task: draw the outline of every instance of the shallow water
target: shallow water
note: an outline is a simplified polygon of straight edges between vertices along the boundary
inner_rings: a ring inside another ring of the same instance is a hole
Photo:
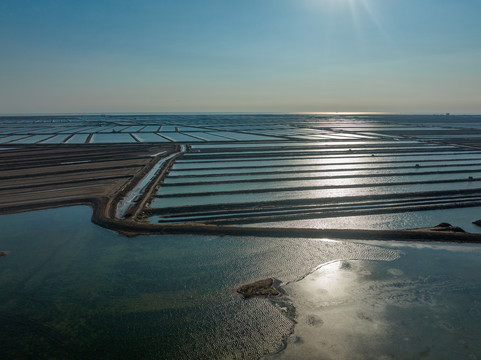
[[[233,144],[232,143],[226,144],[198,144],[192,145],[192,149],[214,149],[218,148],[221,149],[226,148],[230,149],[235,148],[257,148],[255,147],[263,148],[261,147],[271,148],[279,146],[286,147],[310,147],[314,146],[323,148],[334,145],[362,145],[371,144],[382,145],[388,145],[394,142],[390,141],[382,141],[376,140],[370,141],[365,140],[361,141],[335,141],[301,142],[297,141],[287,142],[277,142],[259,143]],[[399,141],[395,144],[421,144],[417,141]]]
[[[6,143],[18,140],[19,139],[24,138],[27,136],[25,135],[10,135],[12,136],[7,136],[0,139],[0,143]]]
[[[456,153],[448,153],[434,154],[418,153],[414,155],[405,155],[379,156],[373,157],[369,154],[361,156],[357,155],[330,155],[315,157],[304,158],[274,159],[267,160],[263,158],[237,161],[229,161],[227,160],[210,163],[208,164],[200,162],[196,163],[188,163],[176,162],[173,167],[174,170],[183,169],[219,168],[233,166],[239,167],[262,166],[274,166],[293,165],[316,164],[320,165],[327,164],[354,164],[357,162],[368,162],[372,163],[383,162],[399,162],[397,161],[407,162],[412,161],[414,166],[416,161],[435,160],[440,160],[445,161],[458,159],[463,161],[467,158],[479,158],[480,152],[458,152]]]
[[[203,141],[199,139],[188,135],[176,132],[165,132],[163,129],[159,134],[168,139],[175,142],[187,142],[187,143],[192,142],[196,142]]]
[[[352,170],[352,167],[346,165],[345,169],[334,169],[331,171],[318,171],[302,172],[294,170],[286,173],[278,172],[270,174],[252,174],[248,172],[244,174],[236,175],[227,175],[227,174],[216,176],[173,178],[171,177],[183,174],[175,171],[170,172],[168,177],[164,180],[164,184],[178,184],[194,182],[199,183],[207,182],[240,181],[258,179],[281,179],[305,177],[334,176],[354,176],[392,174],[401,174],[409,172],[450,171],[469,171],[481,169],[481,163],[475,166],[451,166],[440,169],[437,167],[429,168],[424,164],[422,169],[410,167],[397,168],[386,168],[376,169],[376,167],[362,170]],[[336,170],[343,170],[341,171],[334,171]]]
[[[467,207],[464,208],[428,210],[412,212],[413,211],[386,214],[347,216],[333,218],[311,219],[252,224],[250,226],[276,227],[327,228],[368,229],[388,230],[421,228],[434,226],[442,222],[450,223],[455,226],[459,226],[466,231],[476,233],[481,233],[481,227],[472,224],[472,222],[481,219],[481,207]]]
[[[13,141],[10,143],[21,144],[33,144],[41,141],[51,137],[53,135],[34,135],[26,138],[21,139]]]
[[[394,150],[396,151],[419,150],[417,149],[426,150],[454,149],[454,146],[436,146],[419,144],[418,146],[409,145],[403,146],[391,146],[387,149],[384,147],[353,146],[349,147],[343,147],[333,146],[324,148],[320,147],[313,148],[311,147],[306,147],[302,149],[289,149],[288,154],[320,152],[326,153],[333,152],[364,151],[372,151],[377,153],[381,153],[380,150],[384,153],[389,153]],[[280,155],[285,155],[287,150],[280,148],[271,148],[269,149],[264,149],[256,151],[226,151],[190,153],[183,157],[183,159],[179,160],[179,163],[186,161],[205,162],[211,161],[216,158],[229,156],[233,159],[241,158],[245,155],[263,155],[267,154],[275,156]],[[200,157],[205,157],[209,155],[209,159],[200,159]]]
[[[402,250],[403,256],[392,262],[366,261],[342,261],[329,263],[301,281],[284,287],[297,309],[296,317],[297,325],[285,351],[266,358],[281,359],[476,359],[481,355],[481,344],[478,337],[481,332],[481,276],[472,270],[481,265],[481,245],[406,245],[399,243],[390,243],[389,248]]]
[[[125,143],[135,143],[136,141],[130,134],[124,133],[117,133],[113,134],[93,134],[92,138],[90,142],[91,143],[118,143],[116,142]]]
[[[128,238],[89,223],[91,212],[87,206],[0,216],[1,233],[0,249],[9,253],[0,259],[0,312],[0,358],[134,359],[255,358],[280,349],[283,339],[292,329],[293,323],[286,313],[265,299],[244,300],[234,290],[241,284],[272,276],[286,283],[301,279],[320,264],[339,258],[393,260],[399,256],[399,252],[368,245],[318,240],[233,237],[212,237],[189,235],[172,235]]]
[[[67,140],[66,143],[77,144],[84,144],[88,138],[89,136],[89,134],[75,134]]]
[[[161,187],[158,192],[159,195],[191,193],[204,193],[226,191],[245,191],[261,189],[268,190],[283,188],[310,187],[337,186],[344,186],[349,187],[359,185],[365,185],[380,186],[391,183],[392,184],[407,182],[440,181],[446,181],[459,179],[463,180],[471,176],[478,179],[481,175],[481,171],[474,171],[479,169],[473,169],[473,171],[468,173],[427,174],[413,175],[394,174],[390,176],[364,177],[360,176],[358,177],[308,180],[290,179],[286,179],[281,181],[234,183],[204,184],[188,185],[174,185]]]
[[[300,199],[315,199],[354,196],[362,196],[386,194],[412,193],[416,192],[454,190],[475,189],[479,187],[479,181],[461,181],[462,182],[430,184],[419,184],[403,185],[359,187],[348,187],[328,189],[289,191],[276,191],[261,193],[241,193],[225,195],[226,194],[201,195],[164,197],[156,198],[152,203],[152,207],[156,208],[176,206],[201,205],[212,204],[222,204],[279,200]]]
[[[159,136],[155,133],[141,133],[143,132],[140,133],[132,134],[135,138],[141,142],[169,142],[171,141],[163,137]]]
[[[44,144],[59,144],[63,143],[63,142],[68,136],[69,135],[62,134],[60,135],[56,135],[53,137],[49,139],[45,140],[40,143]]]
[[[192,132],[191,134],[206,141],[232,141],[233,139],[221,136],[214,133],[208,132]],[[192,148],[197,148],[197,145],[192,145]],[[233,145],[228,145],[231,146]]]
[[[174,163],[174,169],[171,170],[169,175],[177,176],[178,175],[187,175],[191,176],[196,175],[205,175],[209,174],[216,175],[245,173],[249,174],[251,173],[282,170],[293,171],[299,170],[302,171],[327,171],[349,169],[370,168],[375,169],[379,167],[400,166],[411,166],[412,169],[416,169],[415,164],[411,161],[391,163],[388,161],[384,163],[360,162],[362,163],[330,164],[325,165],[319,164],[315,164],[315,160],[311,160],[307,165],[295,165],[285,164],[281,167],[277,166],[255,167],[240,167],[236,168],[236,163],[234,162],[229,165],[233,168],[227,169],[217,169],[213,168],[201,169],[176,169]],[[478,159],[471,158],[471,160],[461,159],[457,159],[438,161],[427,161],[420,163],[423,165],[418,169],[424,169],[424,167],[442,167],[445,165],[452,165],[457,164],[461,165],[474,164],[481,164],[480,160]],[[254,162],[253,166],[256,166]]]

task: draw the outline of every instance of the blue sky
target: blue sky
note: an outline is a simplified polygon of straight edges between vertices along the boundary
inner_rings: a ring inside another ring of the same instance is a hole
[[[136,1],[112,0],[79,1],[43,0],[0,0],[0,113],[181,112],[271,112],[360,111],[407,113],[481,113],[481,1],[477,0],[232,0],[140,0]]]

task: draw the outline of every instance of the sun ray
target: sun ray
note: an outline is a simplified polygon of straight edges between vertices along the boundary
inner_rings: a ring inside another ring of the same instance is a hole
[[[359,2],[363,8],[367,14],[368,14],[370,19],[374,24],[382,36],[389,40],[390,39],[388,34],[385,29],[385,28],[380,19],[380,17],[376,12],[373,2],[374,1],[364,0],[357,0],[358,4]]]

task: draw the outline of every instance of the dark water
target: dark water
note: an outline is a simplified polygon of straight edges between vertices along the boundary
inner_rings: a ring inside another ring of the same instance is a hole
[[[481,245],[410,244],[379,242],[344,242],[324,240],[188,236],[158,236],[127,238],[89,223],[91,211],[88,207],[69,207],[0,217],[0,249],[9,253],[0,259],[0,359],[256,359],[268,354],[285,359],[309,358],[316,359],[377,359],[460,359],[481,357],[478,337],[481,332],[481,277],[477,270],[481,264]],[[239,285],[270,276],[280,279],[287,294],[278,300],[256,299],[244,300],[234,290]],[[286,339],[288,347],[277,354]]]
[[[336,259],[365,259],[392,260],[398,256],[397,251],[368,245],[318,240],[229,237],[177,236],[124,237],[90,223],[91,210],[87,207],[69,207],[0,217],[0,249],[9,253],[0,259],[0,359],[93,359],[258,358],[264,354],[277,351],[293,328],[292,312],[264,299],[243,300],[234,290],[241,284],[272,276],[286,283],[301,279],[320,264]]]

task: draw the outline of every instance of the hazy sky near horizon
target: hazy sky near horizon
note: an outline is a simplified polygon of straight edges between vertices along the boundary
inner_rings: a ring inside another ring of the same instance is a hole
[[[1,0],[0,5],[0,113],[192,112],[264,112],[362,111],[408,113],[481,113],[481,0],[178,0],[77,0]]]

